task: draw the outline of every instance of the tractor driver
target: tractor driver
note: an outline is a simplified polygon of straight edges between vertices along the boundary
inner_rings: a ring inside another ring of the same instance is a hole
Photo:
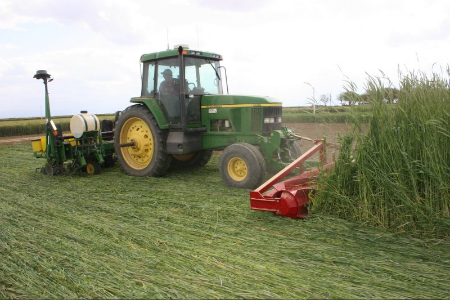
[[[180,116],[180,106],[178,98],[179,94],[179,85],[172,76],[172,72],[170,69],[166,69],[161,73],[165,79],[161,83],[159,89],[160,99],[166,110],[170,121],[173,122],[178,120]]]
[[[163,75],[164,79],[165,80],[161,82],[159,90],[161,94],[170,95],[175,95],[179,92],[177,88],[179,87],[175,82],[175,81],[172,76],[172,71],[169,69],[165,69],[161,74]]]

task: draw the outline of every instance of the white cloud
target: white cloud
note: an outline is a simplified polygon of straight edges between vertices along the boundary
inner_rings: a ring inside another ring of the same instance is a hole
[[[331,94],[334,99],[340,91],[347,77],[362,86],[367,72],[376,75],[380,69],[396,81],[398,66],[413,69],[419,67],[431,70],[433,63],[444,65],[448,63],[450,28],[448,17],[450,2],[442,0],[431,1],[419,0],[408,1],[386,0],[373,1],[327,0],[308,1],[304,0],[225,1],[187,0],[133,0],[129,1],[109,0],[29,0],[25,6],[19,1],[5,0],[0,3],[0,92],[2,96],[0,117],[7,117],[26,106],[38,115],[43,97],[42,86],[31,79],[37,69],[47,69],[55,79],[51,87],[52,113],[72,114],[84,109],[97,113],[122,109],[129,105],[129,98],[139,95],[140,85],[139,59],[142,54],[166,49],[167,45],[188,44],[192,47],[223,54],[231,93],[268,95],[282,99],[286,106],[306,104],[312,93],[311,87],[303,82],[308,82],[314,86],[317,100],[321,94]]]
[[[251,12],[259,9],[263,7],[267,0],[249,0],[245,1],[239,0],[229,0],[225,1],[221,0],[195,0],[194,2],[199,6],[221,11],[226,10],[230,11],[245,12]]]

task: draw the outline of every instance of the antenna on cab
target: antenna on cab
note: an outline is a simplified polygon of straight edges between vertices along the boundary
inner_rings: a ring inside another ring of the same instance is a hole
[[[167,42],[167,50],[170,50],[169,43],[169,28],[167,28],[167,32],[166,36]]]

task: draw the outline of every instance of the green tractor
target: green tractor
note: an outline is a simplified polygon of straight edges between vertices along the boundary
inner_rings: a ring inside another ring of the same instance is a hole
[[[222,56],[218,54],[190,49],[183,45],[170,50],[142,55],[142,88],[140,97],[135,97],[130,100],[134,104],[121,112],[116,122],[114,134],[115,152],[120,164],[128,175],[162,177],[171,166],[191,168],[204,166],[210,159],[214,150],[223,150],[219,162],[220,174],[227,185],[234,187],[253,189],[259,186],[264,180],[266,171],[277,172],[301,155],[301,151],[296,141],[297,137],[287,128],[282,126],[282,103],[274,98],[223,94],[223,80],[220,63]]]

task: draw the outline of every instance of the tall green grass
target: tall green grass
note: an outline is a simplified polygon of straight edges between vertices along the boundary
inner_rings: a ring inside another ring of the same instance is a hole
[[[363,223],[418,235],[429,235],[437,237],[448,237],[450,232],[450,93],[448,80],[437,74],[429,76],[421,72],[412,72],[400,78],[400,91],[397,105],[386,105],[384,99],[384,78],[368,77],[367,86],[369,93],[369,100],[373,108],[373,116],[370,121],[367,134],[362,133],[359,122],[355,122],[354,133],[341,138],[342,148],[334,173],[323,179],[326,188],[318,192],[314,200],[313,211],[327,213],[348,219],[357,220]]]

